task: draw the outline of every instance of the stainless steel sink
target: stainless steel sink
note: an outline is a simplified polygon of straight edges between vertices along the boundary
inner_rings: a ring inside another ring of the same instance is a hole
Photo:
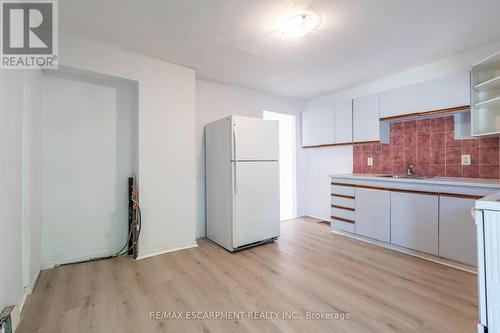
[[[401,175],[379,175],[376,177],[389,178],[395,178],[412,179],[425,179],[432,178],[432,176],[427,176],[409,175],[403,174]]]

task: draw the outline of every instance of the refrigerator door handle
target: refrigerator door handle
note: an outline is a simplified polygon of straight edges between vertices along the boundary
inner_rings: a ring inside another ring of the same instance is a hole
[[[234,194],[236,194],[238,193],[237,174],[237,170],[236,147],[237,144],[236,133],[235,125],[233,125],[233,160],[234,176],[233,180],[234,190]]]
[[[470,213],[472,217],[474,220],[475,224],[477,224],[476,215],[475,213],[478,212],[482,212],[482,210],[480,209],[478,209],[474,207],[472,207],[470,211]]]

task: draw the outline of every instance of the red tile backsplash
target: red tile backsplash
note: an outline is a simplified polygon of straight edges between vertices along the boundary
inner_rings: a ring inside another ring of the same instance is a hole
[[[419,175],[430,176],[478,178],[487,178],[500,179],[500,137],[458,140],[454,140],[454,125],[453,116],[448,116],[431,119],[414,120],[390,124],[390,144],[364,144],[354,145],[353,154],[354,173],[391,174],[406,174],[409,163],[414,166],[414,172]],[[461,166],[461,154],[467,154],[471,156],[471,166]],[[367,166],[367,157],[373,157],[373,166]]]

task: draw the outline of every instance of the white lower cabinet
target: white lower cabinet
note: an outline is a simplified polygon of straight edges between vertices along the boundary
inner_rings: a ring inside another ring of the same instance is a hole
[[[382,187],[378,183],[356,184],[344,184],[337,182],[332,182],[331,189],[331,226],[333,230],[344,231],[355,234],[363,238],[376,240],[434,256],[472,267],[477,267],[477,234],[474,219],[471,215],[471,209],[475,207],[476,199],[495,190],[487,189],[479,193],[463,188],[460,195],[453,192],[441,191],[435,188],[428,188],[415,186],[406,188]]]
[[[390,242],[390,230],[391,218],[390,214],[391,196],[391,192],[387,191],[370,189],[356,188],[355,195],[356,199],[355,222],[355,233],[359,235],[386,242]]]
[[[438,256],[438,222],[439,200],[437,195],[418,194],[412,193],[396,192],[392,192],[390,201],[391,223],[391,243],[404,247]]]
[[[448,259],[463,263],[472,266],[477,266],[476,226],[473,218],[470,213],[475,204],[475,200],[471,199],[441,196],[440,197],[439,226],[439,256]]]

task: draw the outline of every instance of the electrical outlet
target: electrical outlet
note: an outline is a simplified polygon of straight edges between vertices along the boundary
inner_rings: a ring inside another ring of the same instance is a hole
[[[464,165],[471,165],[471,159],[470,155],[461,155],[461,162],[462,160],[461,164]]]
[[[368,166],[373,166],[373,158],[372,157],[368,157],[367,162]]]

